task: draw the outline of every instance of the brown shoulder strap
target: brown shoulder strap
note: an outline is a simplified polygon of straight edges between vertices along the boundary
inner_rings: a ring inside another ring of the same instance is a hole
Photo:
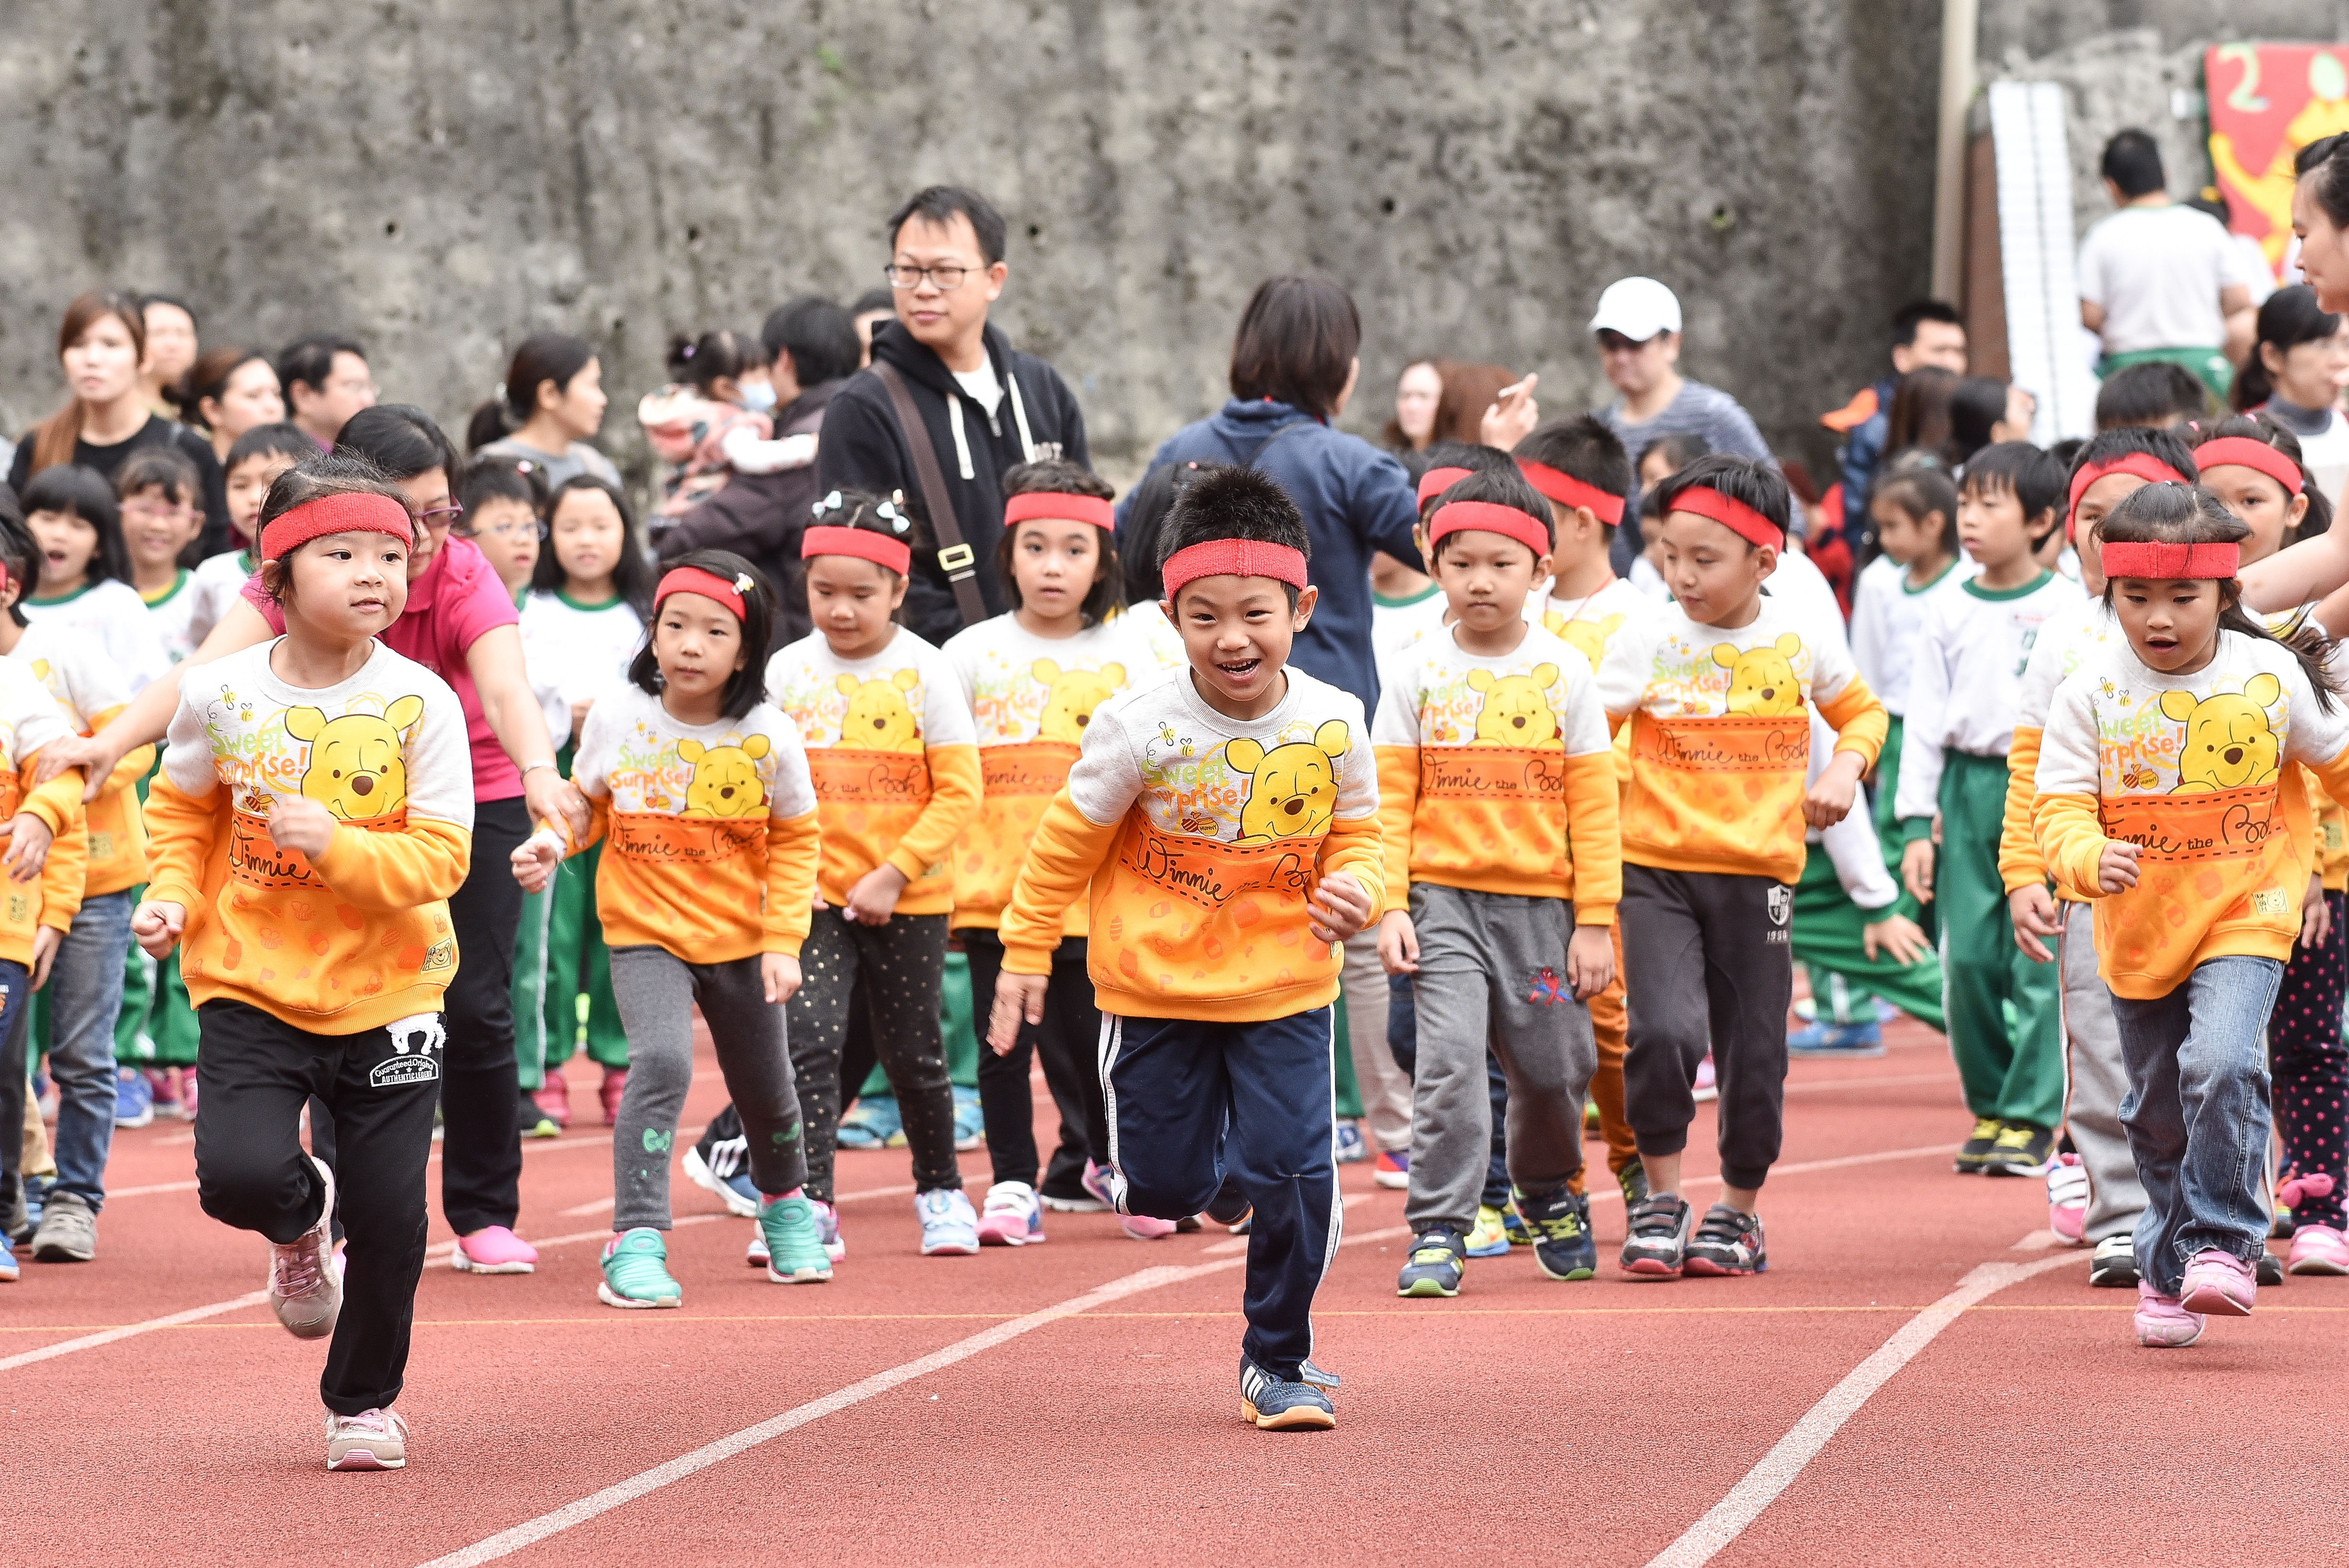
[[[938,547],[936,556],[947,573],[966,626],[974,626],[989,618],[976,579],[976,553],[963,540],[955,510],[926,426],[903,377],[895,366],[876,359],[871,367],[888,394],[909,451],[929,522]]]

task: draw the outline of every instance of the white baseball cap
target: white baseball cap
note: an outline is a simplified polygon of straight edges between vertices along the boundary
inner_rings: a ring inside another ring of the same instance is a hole
[[[1609,329],[1636,342],[1643,342],[1663,332],[1679,333],[1682,327],[1680,303],[1671,289],[1656,280],[1640,275],[1618,279],[1603,291],[1589,326],[1593,334]]]

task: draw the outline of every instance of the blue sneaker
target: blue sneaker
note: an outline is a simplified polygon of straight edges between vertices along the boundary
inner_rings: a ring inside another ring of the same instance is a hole
[[[1537,1198],[1517,1191],[1513,1194],[1513,1206],[1524,1214],[1526,1225],[1534,1236],[1533,1253],[1538,1268],[1550,1280],[1583,1281],[1596,1276],[1597,1253],[1589,1223],[1588,1200],[1562,1188]]]
[[[836,1143],[843,1148],[868,1149],[904,1145],[905,1138],[897,1102],[894,1096],[875,1096],[862,1098],[839,1121]]]
[[[0,1235],[0,1283],[14,1283],[19,1278],[20,1266],[13,1253],[8,1239],[4,1235]]]
[[[1465,1243],[1459,1233],[1437,1224],[1417,1235],[1398,1280],[1397,1295],[1404,1297],[1456,1297],[1464,1274]]]
[[[150,1126],[154,1119],[152,1086],[140,1071],[127,1068],[118,1073],[114,1127],[119,1130],[134,1130]]]
[[[1885,1054],[1880,1025],[1873,1020],[1863,1024],[1838,1025],[1824,1021],[1813,1023],[1789,1036],[1787,1045],[1789,1057],[1807,1058],[1841,1058],[1858,1059],[1882,1057]]]
[[[984,1142],[984,1115],[978,1093],[975,1088],[955,1084],[952,1088],[955,1117],[955,1147],[959,1151],[976,1150]]]
[[[980,1248],[978,1216],[963,1190],[937,1188],[916,1196],[916,1210],[922,1227],[922,1255],[976,1255]]]
[[[1357,1123],[1350,1120],[1338,1122],[1336,1129],[1336,1162],[1340,1164],[1359,1162],[1369,1158],[1369,1147]]]
[[[1244,1355],[1240,1364],[1241,1419],[1263,1430],[1328,1429],[1336,1427],[1334,1406],[1320,1383],[1312,1381],[1282,1379],[1261,1368]],[[1334,1386],[1336,1379],[1312,1367],[1313,1375]]]

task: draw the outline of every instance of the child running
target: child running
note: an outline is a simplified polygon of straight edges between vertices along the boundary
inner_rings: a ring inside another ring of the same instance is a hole
[[[1398,1295],[1453,1297],[1459,1293],[1493,1141],[1485,1052],[1497,1051],[1509,1084],[1506,1159],[1513,1205],[1532,1235],[1535,1264],[1549,1279],[1588,1280],[1597,1270],[1587,1198],[1568,1185],[1582,1171],[1583,1105],[1595,1060],[1588,999],[1614,979],[1613,909],[1620,890],[1614,756],[1586,655],[1544,629],[1526,624],[1526,602],[1551,572],[1551,501],[1516,473],[1473,474],[1447,488],[1431,522],[1431,564],[1452,606],[1453,624],[1415,640],[1388,658],[1374,729],[1386,885],[1380,954],[1391,972],[1412,974],[1417,1018],[1413,1154],[1405,1213],[1416,1238],[1398,1280]]]
[[[1100,1050],[1118,1212],[1176,1220],[1200,1212],[1224,1225],[1250,1219],[1240,1382],[1242,1418],[1262,1429],[1334,1428],[1333,1377],[1312,1364],[1311,1300],[1340,1237],[1335,1161],[1332,1005],[1339,995],[1340,944],[1369,922],[1383,885],[1375,774],[1360,700],[1286,665],[1294,636],[1309,620],[1317,594],[1307,580],[1308,533],[1296,506],[1275,482],[1246,468],[1203,467],[1181,491],[1165,521],[1160,549],[1165,614],[1183,634],[1190,664],[1102,706],[1086,728],[1081,758],[1041,820],[1000,926],[1005,955],[988,1037],[992,1050],[1009,1052],[1025,1023],[1041,1024],[1065,912],[1091,887],[1088,966],[1104,1017]]]
[[[693,1074],[692,1011],[698,1005],[745,1135],[771,1282],[821,1282],[833,1277],[805,1183],[805,1150],[781,1006],[801,987],[800,949],[808,929],[817,860],[817,801],[795,728],[762,698],[758,658],[772,625],[771,591],[739,555],[693,552],[672,565],[656,588],[652,637],[630,665],[630,685],[610,690],[589,715],[573,776],[592,809],[589,843],[609,839],[597,875],[597,897],[633,1063],[614,1127],[615,1236],[604,1250],[598,1299],[616,1308],[678,1307],[682,1289],[666,1268],[670,1151]],[[528,892],[543,891],[565,849],[562,830],[546,825],[512,855],[517,878]]]
[[[22,604],[29,620],[49,621],[93,640],[121,672],[134,694],[168,669],[170,663],[143,600],[129,583],[130,566],[115,493],[92,469],[62,464],[34,475],[20,499],[29,531],[41,553],[38,581]]]
[[[2261,1176],[2271,1130],[2263,1035],[2294,938],[2314,853],[2297,762],[2315,770],[2330,793],[2349,792],[2349,734],[2322,631],[2304,626],[2281,641],[2240,611],[2235,572],[2247,528],[2206,490],[2161,481],[2129,495],[2101,523],[2105,595],[2127,640],[2094,652],[2057,692],[2041,743],[2033,826],[2057,886],[2095,906],[2095,940],[2129,1077],[2127,1134],[2148,1202],[2137,1227],[2137,1341],[2150,1347],[2184,1347],[2202,1336],[2206,1315],[2248,1315],[2269,1228]]]
[[[1885,735],[1885,709],[1853,670],[1843,639],[1806,640],[1795,614],[1762,591],[1784,546],[1791,496],[1773,466],[1719,453],[1697,459],[1661,482],[1660,551],[1674,604],[1607,650],[1598,682],[1612,724],[1630,727],[1632,777],[1622,808],[1624,944],[1630,973],[1626,1099],[1651,1194],[1631,1208],[1620,1266],[1631,1275],[1744,1274],[1766,1268],[1765,1235],[1754,1202],[1780,1148],[1791,971],[1789,913],[1805,858],[1804,824],[1825,829],[1845,817]],[[1717,1069],[1722,1198],[1697,1225],[1680,1187],[1696,1077],[1709,1041]],[[1835,755],[1806,789],[1810,703],[1837,732]]]
[[[446,1043],[440,1004],[459,959],[446,901],[464,880],[471,849],[472,792],[464,714],[447,684],[376,640],[402,611],[415,526],[398,488],[360,460],[322,455],[278,479],[259,518],[264,586],[285,614],[285,634],[214,661],[182,692],[148,807],[152,878],[132,927],[143,949],[157,958],[183,943],[182,973],[200,1016],[205,1095],[195,1134],[200,1200],[208,1215],[270,1240],[269,1301],[280,1323],[298,1338],[332,1337],[321,1379],[330,1470],[398,1469],[406,1465],[407,1422],[392,1408],[401,1390],[427,1232],[425,1179]],[[315,1094],[332,1112],[338,1140],[333,1168],[305,1153],[297,1134],[303,1106]],[[348,1255],[338,1269],[329,1238],[338,1198]]]

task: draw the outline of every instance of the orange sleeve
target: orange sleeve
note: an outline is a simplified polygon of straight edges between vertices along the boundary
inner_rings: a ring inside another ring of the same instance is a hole
[[[52,827],[53,840],[39,879],[43,892],[39,923],[67,932],[83,902],[88,859],[88,840],[85,832],[80,769],[71,769],[36,789],[20,804],[19,811],[28,811]]]
[[[1861,758],[1865,769],[1873,769],[1889,731],[1889,714],[1881,702],[1857,676],[1854,676],[1833,701],[1818,705],[1819,713],[1838,734],[1835,751],[1854,753]]]
[[[763,925],[766,952],[797,955],[810,930],[820,847],[817,811],[812,810],[789,819],[769,819],[767,841],[767,876]]]
[[[2106,896],[2099,884],[2098,865],[2107,838],[2101,828],[2095,798],[2085,794],[2039,795],[2033,808],[2033,830],[2039,850],[2060,895],[2083,903]]]
[[[1104,826],[1092,822],[1075,805],[1065,785],[1055,796],[1039,823],[998,930],[1004,947],[1003,969],[1010,973],[1049,975],[1051,971],[1051,954],[1061,940],[1063,915],[1084,893],[1095,872],[1108,858],[1123,826],[1123,818]]]
[[[450,897],[463,882],[471,861],[471,830],[439,819],[415,817],[399,830],[378,831],[336,824],[324,853],[313,861],[313,869],[330,890],[361,911],[399,913]]]
[[[960,744],[929,747],[925,754],[933,789],[919,816],[885,861],[898,870],[910,884],[920,881],[930,867],[941,861],[978,807],[982,794],[982,776],[976,745]]]
[[[2013,732],[2008,757],[2008,777],[1998,858],[2003,889],[2010,893],[2029,886],[2044,884],[2047,873],[2033,834],[2033,809],[2035,793],[2035,776],[2043,733],[2041,727],[2017,726]]]
[[[132,749],[112,769],[99,793],[101,799],[133,786],[151,769],[155,761],[157,749],[153,743]],[[90,720],[94,733],[104,730],[129,705],[124,704],[92,717]]]
[[[2328,798],[2328,808],[2323,815],[2327,822],[2335,820],[2342,808],[2336,803],[2349,797],[2349,748],[2325,764],[2309,769],[2320,781],[2323,794]],[[2321,857],[2326,869],[2326,881],[2330,882],[2330,868],[2337,857],[2333,849],[2334,836],[2328,831],[2323,837]]]
[[[1418,748],[1382,746],[1374,748],[1379,789],[1378,820],[1381,828],[1384,870],[1383,890],[1385,902],[1381,912],[1408,909],[1411,845],[1420,771],[1420,755]]]
[[[218,830],[220,786],[202,799],[185,794],[173,783],[168,771],[154,779],[143,811],[149,836],[149,901],[176,903],[192,913],[203,906],[203,882]]]
[[[1350,820],[1334,819],[1319,850],[1319,868],[1323,877],[1341,872],[1353,875],[1371,898],[1374,913],[1382,890],[1388,885],[1381,819],[1377,815]]]
[[[1573,898],[1577,925],[1612,926],[1621,894],[1619,798],[1613,748],[1603,753],[1567,757],[1564,780],[1568,839],[1573,868]]]

